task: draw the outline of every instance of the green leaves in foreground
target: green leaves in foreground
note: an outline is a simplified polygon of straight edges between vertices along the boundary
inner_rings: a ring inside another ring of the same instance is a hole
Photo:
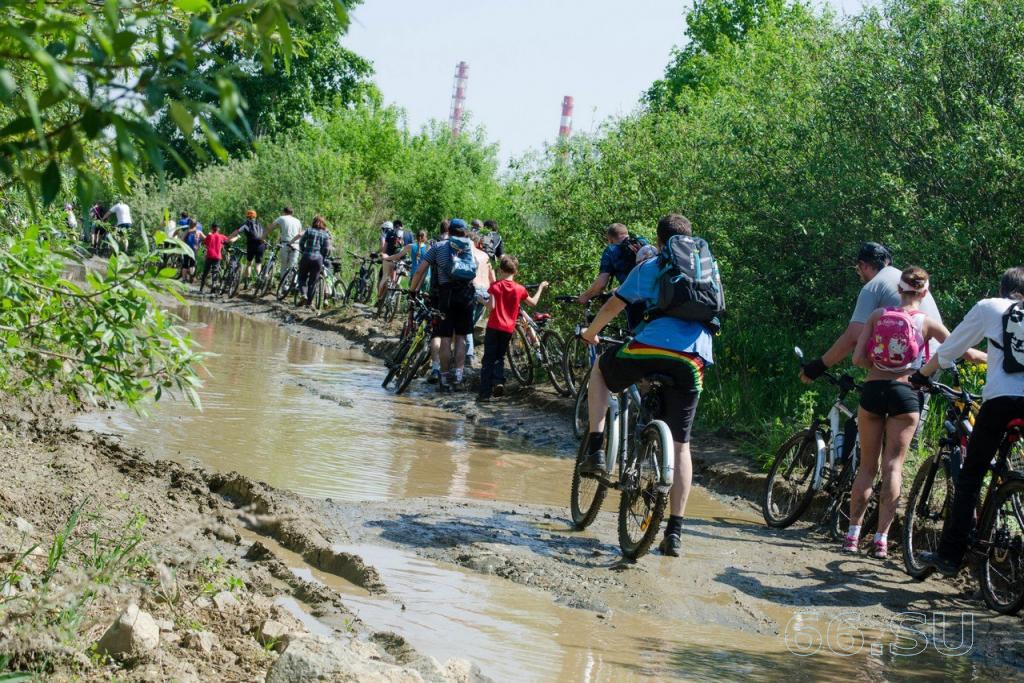
[[[13,393],[53,388],[76,399],[95,402],[99,399],[122,401],[134,406],[151,394],[158,399],[165,390],[180,391],[198,406],[196,365],[201,359],[184,329],[176,324],[176,317],[164,310],[156,297],[180,298],[176,284],[160,266],[163,253],[187,253],[188,247],[159,233],[156,237],[157,252],[136,256],[114,252],[104,270],[90,270],[69,244],[45,235],[34,225],[20,235],[0,235],[0,390]]]

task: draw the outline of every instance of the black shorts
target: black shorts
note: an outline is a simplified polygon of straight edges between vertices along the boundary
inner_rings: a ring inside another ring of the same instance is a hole
[[[471,334],[473,329],[473,315],[475,303],[475,290],[470,284],[458,286],[441,286],[438,293],[438,308],[445,316],[436,327],[436,337],[447,338],[457,335],[464,336]]]
[[[703,381],[704,361],[696,354],[673,351],[645,345],[634,340],[626,344],[620,344],[605,351],[598,360],[599,367],[606,384],[612,392],[617,393],[653,374],[661,374],[672,378],[674,386],[663,386],[660,415],[655,416],[668,424],[675,442],[689,443]]]
[[[182,259],[182,268],[187,269],[195,267],[196,263],[194,258],[183,254]]]
[[[859,405],[862,409],[881,417],[889,417],[912,413],[920,413],[922,409],[922,393],[915,390],[909,383],[893,380],[876,380],[864,382]]]
[[[247,243],[246,259],[251,263],[254,259],[258,263],[262,263],[264,253],[266,250],[266,243],[261,241],[256,243],[250,242]]]

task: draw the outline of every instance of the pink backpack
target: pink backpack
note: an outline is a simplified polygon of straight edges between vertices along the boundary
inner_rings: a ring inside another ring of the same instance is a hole
[[[898,372],[910,369],[923,351],[927,352],[924,338],[920,329],[915,323],[914,319],[925,314],[918,311],[911,314],[897,307],[888,307],[875,323],[870,342],[869,354],[876,368],[885,371]]]

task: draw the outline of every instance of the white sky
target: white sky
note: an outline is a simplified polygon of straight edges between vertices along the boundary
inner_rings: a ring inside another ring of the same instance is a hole
[[[475,122],[485,125],[489,138],[499,143],[502,161],[556,138],[564,94],[575,98],[574,131],[590,131],[609,117],[632,112],[642,92],[664,72],[672,47],[682,41],[689,0],[422,0],[367,0],[354,11],[350,30],[342,44],[374,62],[376,82],[387,101],[406,109],[409,127],[416,130],[432,118],[448,120],[455,65],[462,59],[470,64],[466,107]],[[819,0],[831,4],[838,13],[855,14],[868,0]]]

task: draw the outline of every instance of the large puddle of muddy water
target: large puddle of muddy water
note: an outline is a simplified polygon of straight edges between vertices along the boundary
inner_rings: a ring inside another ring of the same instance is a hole
[[[89,414],[79,418],[79,426],[118,434],[158,458],[186,461],[194,458],[213,470],[232,471],[305,495],[351,501],[433,496],[566,506],[570,474],[569,461],[529,451],[520,444],[448,413],[381,390],[382,364],[356,351],[332,349],[299,339],[276,326],[198,305],[180,311],[202,348],[212,353],[203,372],[202,413],[183,400],[161,400],[145,418],[128,411]],[[423,559],[410,552],[377,546],[345,547],[379,569],[390,596],[375,598],[338,578],[310,569],[299,557],[273,544],[277,553],[302,577],[323,582],[344,593],[352,607],[372,628],[398,631],[421,651],[442,660],[453,656],[470,658],[496,680],[628,680],[652,678],[695,679],[802,680],[841,677],[872,680],[950,674],[941,659],[859,655],[848,659],[825,653],[803,659],[787,651],[784,639],[722,627],[661,620],[620,612],[604,615],[558,605],[546,594],[510,582]],[[746,518],[696,488],[687,513],[695,517]],[[791,616],[781,607],[774,617],[783,624]]]

